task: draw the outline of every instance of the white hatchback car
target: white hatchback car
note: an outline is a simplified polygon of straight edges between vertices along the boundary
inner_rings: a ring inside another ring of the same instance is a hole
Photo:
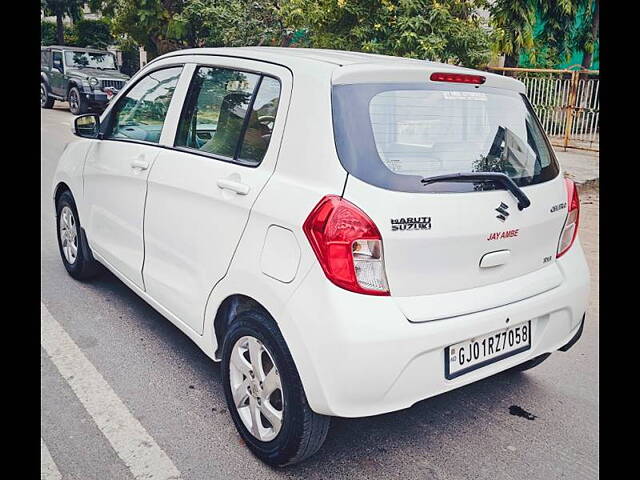
[[[577,235],[580,202],[574,184],[564,178],[552,149],[519,81],[498,75],[431,62],[339,51],[255,47],[181,50],[157,58],[138,72],[102,114],[76,117],[75,134],[86,138],[69,145],[60,159],[53,185],[62,262],[73,278],[84,279],[95,273],[97,260],[178,327],[210,357],[221,362],[225,394],[234,423],[251,450],[265,462],[278,466],[298,462],[318,451],[326,436],[330,416],[359,417],[394,411],[508,369],[529,369],[557,350],[567,350],[582,334],[589,287],[589,273]]]

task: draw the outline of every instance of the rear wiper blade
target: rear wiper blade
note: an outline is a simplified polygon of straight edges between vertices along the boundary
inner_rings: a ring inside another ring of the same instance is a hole
[[[510,191],[518,200],[518,207],[520,211],[532,205],[529,199],[526,195],[510,177],[503,173],[493,172],[474,172],[472,173],[457,173],[424,178],[420,181],[425,186],[429,184],[440,182],[464,182],[468,183],[479,182],[493,182],[501,184],[505,189]]]

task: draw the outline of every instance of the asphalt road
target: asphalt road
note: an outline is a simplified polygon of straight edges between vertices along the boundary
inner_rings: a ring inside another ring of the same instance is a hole
[[[65,145],[74,139],[70,131],[73,116],[61,105],[42,113],[41,166],[42,170],[41,251],[41,298],[45,311],[41,355],[41,437],[43,441],[43,456],[50,472],[48,478],[113,480],[143,478],[134,468],[138,445],[130,445],[127,428],[141,428],[150,438],[143,443],[151,452],[161,451],[185,479],[366,478],[441,479],[598,479],[598,348],[599,322],[598,299],[598,195],[584,193],[580,229],[592,274],[592,293],[583,339],[568,352],[553,354],[548,360],[528,373],[499,375],[419,403],[404,411],[363,419],[333,419],[326,442],[318,454],[302,464],[284,469],[270,469],[253,457],[236,432],[225,403],[218,365],[206,357],[189,339],[108,272],[87,284],[70,279],[60,261],[55,239],[55,221],[50,193],[52,174]],[[111,425],[102,408],[111,397],[118,399],[126,429]],[[535,416],[530,419],[510,413],[519,410],[515,406]],[[50,331],[58,332],[52,341]]]

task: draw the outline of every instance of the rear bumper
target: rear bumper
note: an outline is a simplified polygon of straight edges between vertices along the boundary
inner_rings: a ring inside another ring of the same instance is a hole
[[[310,406],[317,413],[336,416],[355,417],[369,416],[407,408],[419,401],[482,379],[540,355],[566,347],[581,331],[589,293],[589,273],[581,246],[577,241],[573,248],[558,261],[563,277],[562,283],[556,288],[518,302],[476,313],[423,323],[410,323],[391,297],[377,297],[355,294],[336,287],[325,278],[319,266],[314,266],[285,307],[287,314],[279,323],[298,368]],[[451,380],[444,379],[444,349],[449,345],[506,327],[507,317],[511,326],[531,320],[532,345],[530,349]]]
[[[582,318],[580,325],[577,331],[570,341],[566,344],[558,349],[559,350],[565,352],[569,350],[581,337],[584,329],[584,325],[586,314],[587,313],[585,313]]]

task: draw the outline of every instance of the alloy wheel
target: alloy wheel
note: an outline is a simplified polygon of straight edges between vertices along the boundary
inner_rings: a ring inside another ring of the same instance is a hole
[[[78,250],[78,239],[76,221],[73,213],[69,206],[64,206],[60,213],[59,228],[60,241],[63,253],[67,262],[70,264],[74,264],[77,258]]]
[[[264,442],[273,440],[281,430],[285,405],[283,396],[281,378],[272,356],[264,344],[256,338],[251,336],[243,336],[237,340],[232,349],[229,367],[229,379],[235,407],[243,423],[249,432],[257,439]]]
[[[69,96],[69,100],[70,110],[74,113],[78,111],[79,105],[79,100],[75,91],[72,91]]]

